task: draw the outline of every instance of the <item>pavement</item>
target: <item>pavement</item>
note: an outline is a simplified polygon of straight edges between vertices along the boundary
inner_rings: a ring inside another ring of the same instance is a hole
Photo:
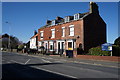
[[[4,52],[2,53],[0,53],[1,54],[2,54],[2,80],[15,80],[13,79],[22,80],[24,79],[29,80],[49,80],[100,80],[119,80],[118,78],[119,74],[118,73],[119,67],[117,62],[107,62],[103,61],[87,60],[80,59],[68,58],[52,56],[40,55],[39,54],[33,55],[24,54],[16,53],[12,53]]]

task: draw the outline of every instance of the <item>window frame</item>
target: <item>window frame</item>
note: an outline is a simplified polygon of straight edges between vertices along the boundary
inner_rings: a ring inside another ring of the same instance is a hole
[[[56,24],[56,20],[52,20],[51,24],[52,26]]]
[[[54,42],[49,42],[49,49],[50,51],[54,51]],[[52,47],[51,48],[51,46],[52,46]]]
[[[73,50],[74,49],[74,45],[73,42],[74,44],[73,40],[68,40],[67,43],[67,49],[69,50]],[[73,43],[72,44],[72,48],[69,48],[68,45],[69,42]]]
[[[62,27],[62,37],[65,37],[65,27]]]
[[[65,20],[65,24],[67,22],[70,22],[70,17],[68,16],[66,16],[64,20]]]
[[[69,28],[69,36],[74,36],[75,28],[74,30],[74,25],[70,25]],[[71,28],[73,28],[73,35],[71,29]]]
[[[40,31],[40,39],[42,40],[44,35],[44,31]],[[42,33],[42,37],[41,35]]]
[[[80,16],[79,12],[78,14],[74,14],[74,20],[78,20]]]
[[[72,42],[69,42],[68,43],[68,48],[72,48]],[[69,43],[71,43],[71,45],[69,45]]]
[[[51,36],[52,34],[51,38],[55,38],[55,28],[50,30],[52,31]],[[54,36],[53,34],[54,32]]]

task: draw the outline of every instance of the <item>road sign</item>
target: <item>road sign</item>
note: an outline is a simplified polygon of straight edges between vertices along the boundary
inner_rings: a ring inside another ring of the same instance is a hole
[[[112,51],[112,46],[108,46],[108,50],[111,51]]]
[[[106,44],[102,44],[102,50],[105,51],[112,51],[112,44],[108,43],[104,43]]]

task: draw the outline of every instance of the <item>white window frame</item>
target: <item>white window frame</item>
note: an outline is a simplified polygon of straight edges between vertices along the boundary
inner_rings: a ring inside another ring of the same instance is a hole
[[[65,27],[62,27],[62,37],[65,37]]]
[[[67,49],[68,47],[68,42],[72,42],[72,50],[73,48],[73,40],[68,40],[67,43]]]
[[[74,36],[74,25],[70,25],[69,28],[70,28],[69,31],[69,36]],[[71,28],[73,28],[73,32],[72,33]]]
[[[43,38],[42,39],[41,36],[42,33],[42,38],[44,36],[44,31],[40,31],[40,38],[42,41]]]
[[[53,43],[55,42],[52,41],[50,42],[49,43],[49,47],[50,51],[53,51],[54,44]],[[50,47],[52,44],[52,49],[50,49]]]
[[[51,29],[52,33],[52,37],[50,38],[55,38],[55,29]],[[53,36],[53,34],[54,34],[54,35]]]
[[[75,14],[74,16],[74,20],[78,20],[80,16],[80,14]]]
[[[45,49],[48,49],[48,41],[44,41],[44,45]],[[46,46],[47,43],[47,48]]]
[[[40,47],[42,45],[41,41],[38,41],[38,46]]]
[[[39,45],[38,51],[41,51],[40,46],[41,48],[42,42],[40,41],[38,41],[38,47]]]
[[[54,20],[52,20],[51,25],[55,25],[56,23],[56,21]]]
[[[70,17],[68,16],[64,18],[65,22],[65,23],[70,21]]]

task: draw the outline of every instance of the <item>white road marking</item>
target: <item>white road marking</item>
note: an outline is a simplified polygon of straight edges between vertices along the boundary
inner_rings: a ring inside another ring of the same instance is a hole
[[[10,63],[12,62],[8,62],[6,63]]]
[[[64,67],[67,67],[77,69],[90,71],[101,72],[103,71],[99,71],[91,69],[78,67],[67,65],[69,66],[65,65],[61,65]]]
[[[68,60],[60,59],[60,61],[66,61]]]
[[[47,63],[53,63],[49,61],[44,59],[40,59],[43,61]]]
[[[29,58],[28,61],[25,62],[26,65],[30,60]]]
[[[41,58],[45,58],[47,57],[43,57]]]
[[[60,61],[54,61],[57,62],[62,62]]]
[[[68,61],[71,62],[83,64],[86,64],[99,66],[108,67],[119,68],[120,68],[119,66],[117,67],[117,66],[105,65],[93,63],[94,64],[90,63],[83,62],[73,61]]]
[[[39,67],[31,66],[31,67],[43,70],[44,71],[50,72],[56,74],[68,77],[73,78],[77,78],[77,77],[65,74],[53,71],[45,69]],[[9,60],[16,63],[23,64],[23,65],[25,64],[14,60]],[[52,62],[42,59],[43,61],[51,63]],[[7,63],[12,63],[10,62],[9,62]],[[27,60],[27,62],[28,62],[28,61]]]
[[[10,60],[6,62],[8,63],[15,62],[15,63],[24,64],[22,63],[14,60]],[[5,62],[7,59],[7,58],[3,58]],[[9,62],[10,61],[12,62]]]
[[[76,80],[77,77],[65,74],[53,71],[45,69],[39,67],[31,66],[32,67],[45,71],[56,74],[68,77],[73,78],[75,78]]]
[[[46,58],[49,59],[54,59],[52,58]]]
[[[21,64],[25,64],[24,63],[13,60],[10,60],[10,61]]]
[[[116,68],[120,68],[119,66],[115,66],[107,65],[100,64],[92,63],[81,62],[77,61],[69,61],[66,60],[67,62],[71,62],[84,64],[94,65],[106,67],[111,67]],[[29,55],[25,55],[27,56],[38,57],[39,59],[39,56]],[[52,59],[55,60],[61,60],[59,59]],[[21,55],[23,54],[15,53]],[[44,58],[46,59],[46,57],[41,57]],[[3,56],[2,58],[4,59]],[[64,61],[65,61],[65,60],[64,59]]]

